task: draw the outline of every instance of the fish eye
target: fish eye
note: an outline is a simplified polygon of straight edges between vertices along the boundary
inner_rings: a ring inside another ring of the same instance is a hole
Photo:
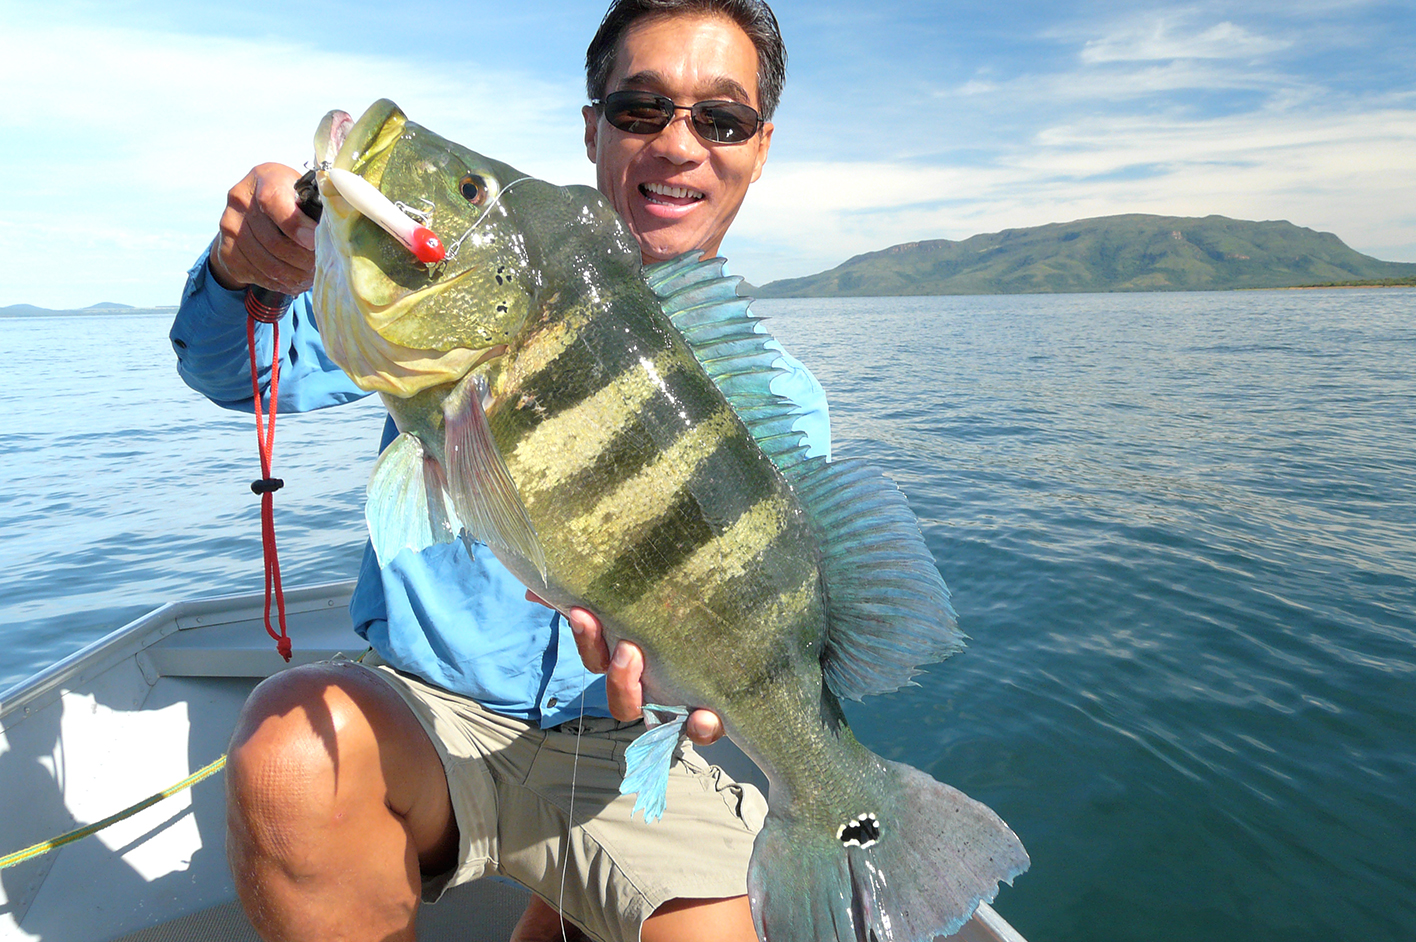
[[[480,204],[486,198],[487,188],[485,180],[480,176],[473,174],[467,174],[459,181],[458,188],[462,196],[474,205]]]

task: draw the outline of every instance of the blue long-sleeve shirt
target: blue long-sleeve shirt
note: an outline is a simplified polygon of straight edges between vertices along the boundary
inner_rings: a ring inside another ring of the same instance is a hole
[[[557,614],[525,599],[523,586],[488,550],[469,554],[460,539],[416,552],[401,552],[381,570],[371,547],[367,544],[349,610],[356,630],[389,665],[473,699],[489,709],[550,727],[576,718],[583,708],[586,715],[609,716],[603,678],[585,671],[570,633]],[[178,358],[178,372],[188,385],[223,407],[253,412],[243,292],[224,289],[210,276],[205,252],[190,271],[170,337]],[[295,299],[280,325],[280,411],[308,411],[348,402],[366,395],[325,353],[307,293]],[[783,351],[771,389],[795,402],[803,413],[795,426],[805,434],[810,454],[829,454],[829,420],[824,391],[806,368]],[[257,325],[256,356],[260,386],[266,396],[272,341],[271,327]],[[391,417],[386,420],[380,450],[398,434]]]

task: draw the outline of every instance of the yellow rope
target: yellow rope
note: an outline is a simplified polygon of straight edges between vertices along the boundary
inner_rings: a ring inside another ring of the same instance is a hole
[[[192,786],[222,770],[226,763],[227,756],[223,755],[216,760],[176,784],[149,797],[120,812],[93,824],[88,825],[0,858],[0,870],[16,865],[98,832]]]

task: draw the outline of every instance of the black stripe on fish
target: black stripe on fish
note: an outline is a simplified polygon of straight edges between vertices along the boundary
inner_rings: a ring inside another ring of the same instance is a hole
[[[559,492],[566,507],[565,517],[589,512],[603,496],[599,490],[605,482],[625,480],[639,474],[671,444],[674,438],[708,419],[723,406],[721,402],[704,397],[686,397],[680,401],[672,401],[665,397],[655,396],[647,401],[623,428],[619,429],[601,451],[587,464],[576,470],[560,482]]]
[[[727,437],[695,467],[685,486],[666,498],[666,506],[653,523],[637,540],[634,533],[621,534],[627,546],[593,584],[586,598],[611,600],[617,607],[633,603],[667,577],[672,579],[675,569],[701,547],[716,539],[759,502],[780,496],[777,479],[771,474],[753,473],[756,462],[766,460],[745,432]],[[716,509],[715,520],[706,517],[704,507]]]
[[[498,393],[534,404],[534,409],[520,409],[507,417],[503,446],[512,447],[536,425],[556,418],[560,413],[573,408],[609,385],[626,372],[643,368],[644,362],[662,359],[670,344],[663,335],[638,336],[626,332],[612,344],[592,345],[578,336],[540,369],[516,382],[509,381],[507,387]]]

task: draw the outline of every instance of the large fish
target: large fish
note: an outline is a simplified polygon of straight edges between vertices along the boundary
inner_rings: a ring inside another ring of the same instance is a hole
[[[482,541],[529,587],[561,610],[577,604],[597,613],[610,640],[631,639],[646,653],[645,689],[659,703],[711,708],[770,781],[770,812],[755,845],[747,882],[758,933],[769,942],[923,940],[953,932],[1029,864],[1020,842],[992,810],[909,766],[882,760],[857,742],[838,700],[898,689],[924,664],[962,647],[946,589],[904,499],[892,483],[859,461],[808,458],[792,425],[799,416],[769,389],[776,354],[718,261],[683,258],[641,270],[640,250],[608,204],[593,189],[549,185],[431,133],[382,100],[356,121],[333,111],[316,136],[324,210],[318,229],[315,305],[327,351],[363,388],[380,391],[402,434],[382,454],[370,479],[367,518],[379,560],[461,536]],[[441,235],[448,258],[427,266],[342,196],[330,170],[355,174]],[[627,784],[651,820],[658,812],[678,725],[669,723],[640,738]]]

